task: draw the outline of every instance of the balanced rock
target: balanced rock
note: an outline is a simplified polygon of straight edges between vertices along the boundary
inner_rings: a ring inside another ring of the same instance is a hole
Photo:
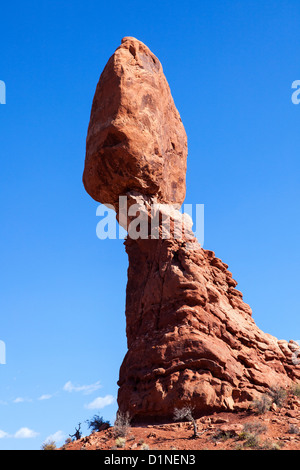
[[[109,60],[99,80],[93,101],[86,143],[86,156],[83,180],[86,190],[96,201],[114,206],[118,210],[119,196],[133,191],[148,196],[155,196],[159,202],[181,205],[184,201],[186,188],[185,183],[187,151],[187,137],[179,114],[176,108],[160,62],[144,43],[127,36]]]
[[[118,399],[119,411],[129,413],[135,422],[170,421],[176,408],[192,406],[196,418],[207,412],[248,408],[250,402],[274,387],[287,387],[300,379],[299,346],[296,342],[279,341],[274,337],[261,331],[254,322],[251,309],[243,300],[242,293],[236,289],[237,284],[227,266],[212,251],[204,250],[189,230],[177,237],[172,230],[169,237],[162,237],[163,227],[159,225],[157,238],[146,237],[134,238],[129,231],[125,246],[129,258],[128,279],[126,294],[126,329],[128,350],[120,369]],[[159,61],[144,44],[133,38],[124,38],[121,45],[109,60],[100,78],[93,103],[87,138],[86,158],[83,179],[86,190],[96,201],[113,205],[119,218],[119,196],[128,196],[131,202],[138,201],[147,222],[152,222],[149,206],[154,202],[172,204],[178,208],[184,201],[187,148],[185,132]],[[170,220],[174,224],[182,217],[177,209]]]

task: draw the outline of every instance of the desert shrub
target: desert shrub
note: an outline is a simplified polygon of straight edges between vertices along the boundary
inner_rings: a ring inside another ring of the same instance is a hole
[[[260,441],[258,436],[254,434],[250,433],[249,433],[246,438],[244,443],[244,447],[248,447],[253,449],[254,448],[258,449],[260,445]]]
[[[235,435],[236,434],[229,431],[225,431],[219,430],[217,432],[212,435],[212,439],[214,442],[221,441],[225,441],[234,437]]]
[[[107,428],[110,427],[110,422],[108,421],[104,421],[103,417],[99,415],[94,415],[92,419],[90,420],[86,420],[87,425],[88,423],[89,430],[90,428],[92,432],[97,432],[99,431]]]
[[[115,444],[117,448],[121,448],[125,447],[126,441],[127,440],[123,437],[117,437],[115,441]]]
[[[244,430],[239,434],[238,439],[244,441],[243,444],[243,448],[247,448],[258,449],[260,445],[260,441],[258,435],[254,434],[255,433],[248,432]]]
[[[82,434],[80,430],[81,426],[81,423],[79,423],[78,426],[78,428],[75,427],[75,433],[72,435],[69,434],[69,437],[73,440],[79,440],[81,438]]]
[[[69,447],[67,446],[72,443],[72,440],[69,436],[65,441],[62,447],[61,446],[61,450],[65,450]]]
[[[267,431],[267,427],[263,423],[257,422],[248,422],[250,423],[245,423],[243,428],[243,432],[253,434],[258,436],[258,435],[262,434]]]
[[[115,437],[125,437],[130,427],[130,417],[129,412],[123,413],[122,413],[118,411],[114,425],[114,433]]]
[[[300,431],[297,425],[293,424],[291,424],[290,423],[288,432],[291,434],[299,434]]]
[[[234,450],[245,450],[251,448],[249,449],[256,450],[281,450],[280,444],[272,442],[273,441],[267,440],[261,442],[258,437],[251,434],[248,434],[250,435],[244,437],[244,441],[243,444],[239,444],[238,443]]]
[[[299,383],[295,385],[291,388],[291,393],[295,396],[300,398],[300,383]]]
[[[270,397],[273,403],[275,403],[279,407],[283,405],[286,400],[287,396],[287,393],[285,389],[281,387],[273,387],[269,390],[268,394]]]
[[[266,395],[262,395],[261,399],[254,400],[252,404],[252,409],[258,414],[263,414],[267,412],[270,408],[272,403],[270,399]]]
[[[144,443],[143,443],[141,447],[141,450],[149,450],[150,448],[148,444]]]
[[[235,447],[234,449],[238,451],[244,450],[243,444],[238,443]]]
[[[46,441],[48,442],[44,442],[41,447],[41,450],[54,450],[56,449],[56,445],[55,441]]]
[[[190,406],[186,406],[180,409],[176,408],[175,407],[174,414],[174,420],[176,421],[180,421],[187,420],[192,422],[193,426],[194,433],[193,436],[194,438],[198,437],[197,423],[196,422],[193,416],[193,410]]]
[[[271,441],[267,439],[263,441],[260,439],[259,435],[263,433],[267,430],[267,427],[261,423],[245,423],[243,431],[239,434],[238,439],[239,441],[243,441],[243,443],[237,445],[236,450],[252,449],[253,450],[280,450],[280,445]]]
[[[271,441],[269,439],[265,441],[260,445],[259,450],[281,450],[282,443],[275,443]]]

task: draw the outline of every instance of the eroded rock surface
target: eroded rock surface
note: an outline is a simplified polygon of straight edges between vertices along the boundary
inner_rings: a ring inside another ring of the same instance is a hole
[[[131,190],[146,196],[156,196],[159,202],[183,204],[185,196],[185,185],[187,150],[187,137],[179,114],[176,108],[160,62],[146,45],[134,38],[126,37],[109,60],[99,80],[93,101],[86,145],[86,156],[83,180],[87,192],[96,200],[104,204],[112,204],[118,211],[118,198]]]
[[[271,387],[290,387],[291,381],[300,380],[300,369],[295,364],[300,345],[293,342],[279,341],[274,337],[261,331],[254,322],[251,309],[243,300],[242,293],[236,289],[237,282],[233,278],[226,265],[210,251],[202,249],[195,240],[135,240],[127,239],[125,244],[129,259],[128,280],[126,296],[126,312],[128,351],[120,371],[118,402],[121,410],[129,410],[136,421],[149,422],[172,420],[174,409],[188,404],[193,407],[196,416],[215,410],[230,410],[247,408],[252,400],[269,391]],[[196,245],[191,249],[191,243]]]

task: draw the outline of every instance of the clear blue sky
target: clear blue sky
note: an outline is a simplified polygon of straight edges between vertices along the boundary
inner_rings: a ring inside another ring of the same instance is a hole
[[[88,432],[84,421],[99,413],[113,422],[117,408],[111,397],[116,397],[119,367],[126,351],[125,322],[124,318],[127,257],[121,240],[100,241],[96,236],[96,203],[85,192],[81,181],[85,154],[85,140],[94,91],[102,69],[124,36],[134,36],[148,45],[161,61],[188,135],[189,148],[186,203],[205,204],[205,248],[213,250],[227,264],[253,311],[253,317],[260,328],[281,339],[300,339],[299,314],[299,245],[300,107],[291,103],[291,82],[300,79],[300,6],[298,0],[221,0],[126,2],[31,0],[1,2],[0,79],[7,84],[7,105],[0,105],[1,205],[1,230],[0,337],[7,347],[7,363],[0,366],[0,449],[38,449],[47,437],[56,433],[60,444],[81,420],[84,433]]]

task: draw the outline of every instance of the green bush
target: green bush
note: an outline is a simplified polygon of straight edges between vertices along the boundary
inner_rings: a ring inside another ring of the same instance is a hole
[[[89,428],[93,432],[97,432],[103,429],[110,427],[110,423],[109,421],[105,421],[102,416],[98,415],[94,415],[92,419],[90,420],[86,420],[87,423]]]

